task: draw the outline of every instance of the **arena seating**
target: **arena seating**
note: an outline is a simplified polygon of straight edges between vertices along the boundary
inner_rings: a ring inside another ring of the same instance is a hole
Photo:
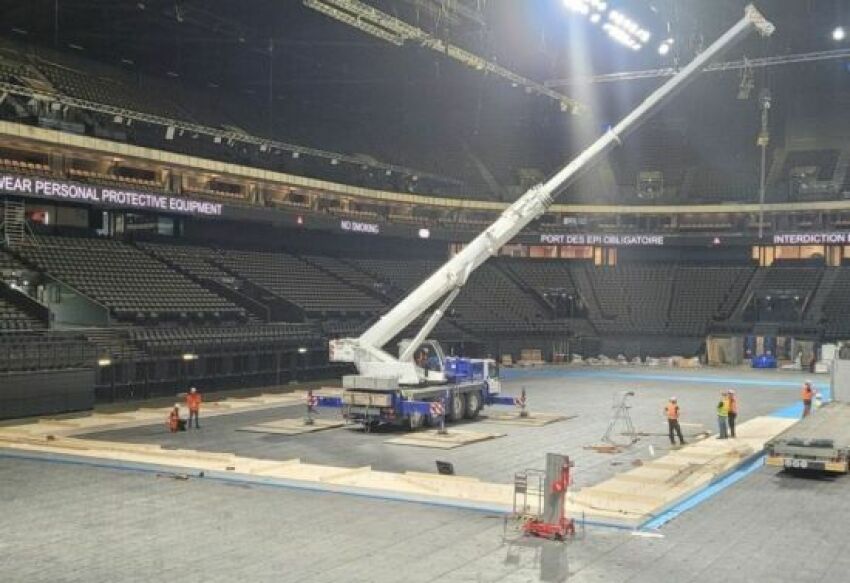
[[[101,104],[110,105],[166,117],[183,117],[182,110],[163,96],[163,92],[158,91],[147,83],[136,82],[117,70],[111,70],[108,77],[90,73],[82,67],[71,67],[40,59],[34,64],[59,92],[69,96]]]
[[[834,175],[840,154],[840,150],[830,149],[825,149],[821,150],[795,150],[788,152],[783,169],[783,178],[787,178],[792,169],[797,168],[814,168],[816,172],[816,179],[820,181],[827,181],[832,179]]]
[[[328,273],[300,258],[283,252],[260,252],[228,250],[223,252],[219,262],[227,269],[293,303],[307,312],[325,314],[367,315],[377,313],[386,308],[385,304],[376,298],[334,277],[329,277]]]
[[[764,276],[756,291],[757,293],[768,294],[772,292],[793,292],[803,298],[808,297],[816,288],[822,269],[818,267],[796,267],[776,265],[768,269],[764,269]]]
[[[91,367],[94,361],[94,352],[92,348],[81,335],[64,333],[0,333],[0,372],[46,370],[87,367]]]
[[[218,296],[134,247],[115,240],[62,237],[42,237],[36,242],[31,242],[20,248],[21,255],[40,269],[105,306],[119,319],[137,319],[140,315],[147,319],[171,319],[192,317],[199,320],[212,319],[245,318],[245,310]]]
[[[276,347],[317,341],[320,337],[318,330],[314,325],[282,323],[250,326],[183,327],[133,328],[128,333],[129,339],[137,344],[149,354],[178,354],[189,351],[208,353],[217,353],[231,351],[244,351],[246,346],[270,345]]]
[[[581,290],[583,297],[593,297],[598,301],[599,313],[593,323],[601,333],[661,334],[666,331],[666,318],[672,292],[672,276],[674,267],[670,265],[623,265],[615,267],[597,267],[585,266],[577,268],[585,270],[593,290]]]
[[[846,339],[850,334],[850,296],[847,291],[850,287],[850,268],[838,269],[831,290],[822,307],[822,319],[828,337],[832,339]]]
[[[231,279],[231,275],[216,265],[212,260],[219,254],[211,248],[194,245],[173,245],[158,243],[137,242],[137,247],[155,256],[198,279],[213,279],[221,281]]]
[[[672,300],[667,322],[667,330],[672,334],[684,336],[704,336],[708,331],[708,327],[713,319],[722,317],[723,307],[729,303],[736,303],[755,268],[743,267],[686,266],[677,266],[675,270],[672,291]]]
[[[21,330],[35,330],[44,328],[45,324],[30,316],[13,304],[0,297],[0,331]]]

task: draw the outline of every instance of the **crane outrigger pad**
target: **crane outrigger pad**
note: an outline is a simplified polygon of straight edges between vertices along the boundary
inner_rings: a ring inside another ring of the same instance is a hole
[[[342,427],[346,424],[341,420],[334,420],[314,419],[312,424],[306,424],[303,418],[288,418],[239,428],[237,430],[239,431],[272,434],[289,435],[296,435],[315,432]]]
[[[442,434],[437,430],[417,431],[387,440],[387,444],[412,446],[439,449],[453,449],[458,447],[505,436],[505,433],[497,433],[479,432],[451,429]]]
[[[524,417],[518,413],[506,413],[492,412],[480,417],[480,421],[496,424],[503,424],[518,425],[532,427],[541,427],[552,423],[569,420],[578,416],[576,415],[570,416],[544,413],[530,412]]]

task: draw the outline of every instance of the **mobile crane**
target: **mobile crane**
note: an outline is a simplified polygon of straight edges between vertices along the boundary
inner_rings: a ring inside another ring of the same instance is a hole
[[[513,404],[514,399],[502,397],[494,361],[446,357],[438,342],[427,338],[474,271],[531,222],[544,214],[553,203],[555,196],[598,162],[665,102],[688,84],[714,59],[754,30],[766,37],[773,33],[774,27],[752,4],[745,8],[745,16],[676,74],[651,94],[635,109],[546,182],[533,187],[506,209],[493,223],[357,338],[333,339],[329,344],[330,361],[353,363],[359,374],[343,377],[342,398],[321,398],[320,405],[342,407],[346,419],[366,425],[405,422],[414,429],[443,415],[450,420],[475,417],[485,404]],[[383,348],[437,302],[441,302],[414,337],[400,343],[398,357]],[[428,360],[414,358],[428,352]]]

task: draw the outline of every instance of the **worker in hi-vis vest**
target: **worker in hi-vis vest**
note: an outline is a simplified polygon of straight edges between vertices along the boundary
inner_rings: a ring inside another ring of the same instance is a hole
[[[187,422],[187,429],[191,428],[192,420],[194,419],[196,429],[199,429],[199,413],[202,401],[202,397],[195,387],[191,387],[186,396],[186,404],[189,411],[189,416]]]
[[[717,405],[718,428],[719,430],[718,439],[728,439],[728,393],[724,390],[721,394],[721,398]]]
[[[683,436],[679,422],[680,410],[675,396],[670,398],[664,410],[668,422],[669,436],[671,444],[675,445],[674,432],[678,437],[680,444],[684,445],[685,442]]]
[[[735,438],[736,436],[736,422],[738,414],[738,402],[736,394],[734,390],[730,389],[727,393],[728,424],[730,437]]]
[[[801,392],[801,397],[803,405],[803,411],[802,416],[804,417],[808,416],[811,412],[814,393],[812,381],[808,380],[804,382]]]

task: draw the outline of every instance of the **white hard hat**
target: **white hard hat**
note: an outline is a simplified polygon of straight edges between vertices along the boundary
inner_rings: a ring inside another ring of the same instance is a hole
[[[677,400],[676,396],[671,396],[669,400],[672,401],[677,401]]]
[[[174,408],[178,408],[180,407],[180,403],[175,403],[174,406]]]
[[[811,380],[807,380],[803,382],[805,383],[803,384],[809,385],[813,385],[813,381]]]
[[[733,395],[735,394],[735,390],[734,389],[730,389],[729,388],[728,393]]]
[[[190,390],[190,392],[195,392],[197,391],[196,387],[191,387]]]

